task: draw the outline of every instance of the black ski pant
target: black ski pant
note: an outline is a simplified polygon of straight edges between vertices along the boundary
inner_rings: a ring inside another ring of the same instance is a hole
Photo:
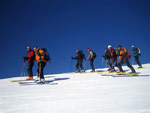
[[[46,62],[42,62],[38,63],[37,73],[38,75],[37,76],[41,78],[39,79],[43,79],[44,77],[43,70],[44,72],[44,67],[46,66]]]
[[[110,62],[110,59],[106,59],[106,62],[109,67],[109,69],[112,69],[112,66]]]
[[[28,62],[27,71],[29,75],[29,77],[33,77],[33,73],[32,69],[34,65],[34,62]]]
[[[129,59],[128,57],[124,57],[118,64],[118,67],[121,73],[122,71],[123,73],[122,64],[126,63],[127,66],[131,69],[132,73],[136,73],[136,72],[132,65],[130,64]]]
[[[142,66],[139,59],[139,56],[134,56],[135,59],[137,64],[141,67]]]
[[[114,70],[114,64],[117,68],[117,58],[112,58],[112,61],[109,62],[109,64],[112,70],[113,68]]]
[[[90,65],[92,69],[92,71],[95,71],[94,64],[94,59],[92,59],[94,58],[90,59]]]
[[[76,68],[79,72],[80,69],[79,68],[80,65],[81,70],[84,70],[84,68],[82,64],[83,60],[77,60]]]

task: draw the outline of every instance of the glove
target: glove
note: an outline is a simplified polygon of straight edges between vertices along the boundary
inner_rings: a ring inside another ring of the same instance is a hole
[[[71,57],[71,59],[74,59],[74,57]]]
[[[29,57],[25,56],[23,57],[24,61],[25,61],[29,59]]]

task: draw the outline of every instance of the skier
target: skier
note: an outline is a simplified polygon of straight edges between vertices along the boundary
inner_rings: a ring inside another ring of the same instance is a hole
[[[130,64],[129,59],[130,55],[127,53],[129,53],[127,49],[123,48],[120,44],[118,47],[119,53],[119,58],[120,62],[118,63],[118,67],[120,71],[121,72],[117,74],[124,74],[122,67],[122,64],[126,63],[126,65],[130,68],[132,72],[131,75],[136,75],[136,72],[132,65]]]
[[[110,62],[110,58],[111,60],[110,52],[106,49],[104,50],[105,54],[104,56],[103,54],[103,58],[107,61],[106,62],[109,67],[108,71],[111,70],[112,65],[111,67]]]
[[[131,46],[133,52],[133,56],[134,56],[136,63],[140,66],[137,68],[142,68],[142,66],[140,62],[139,57],[141,54],[139,49],[137,47],[136,49],[134,45]]]
[[[111,67],[109,71],[112,72],[116,71],[115,70],[114,66],[117,66],[117,55],[115,49],[113,49],[111,45],[108,45],[108,47],[110,54],[111,59],[110,66]]]
[[[33,80],[33,73],[32,69],[34,65],[34,59],[35,57],[34,52],[35,51],[31,50],[31,46],[27,46],[27,56],[24,56],[23,58],[25,63],[26,60],[28,63],[27,70],[29,77],[25,79],[28,80]]]
[[[88,48],[87,50],[89,54],[89,55],[86,59],[90,60],[90,64],[92,69],[92,72],[95,72],[94,63],[93,65],[94,61],[95,57],[96,59],[96,53],[90,50],[90,48]]]
[[[39,80],[39,81],[44,83],[45,81],[43,72],[44,70],[45,65],[46,67],[46,63],[47,61],[45,59],[46,56],[44,55],[46,55],[44,51],[44,50],[37,48],[39,47],[34,47],[35,54],[35,58],[38,63],[37,74],[37,80]]]
[[[76,59],[77,60],[76,67],[77,72],[80,72],[79,65],[81,69],[81,72],[85,72],[84,68],[82,64],[84,57],[85,56],[81,50],[80,52],[78,48],[76,51],[76,53],[77,53],[75,57],[71,57],[72,59]]]

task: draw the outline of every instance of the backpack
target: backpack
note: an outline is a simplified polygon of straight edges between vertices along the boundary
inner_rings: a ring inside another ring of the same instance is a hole
[[[127,56],[130,60],[131,56],[131,53],[128,49],[127,51]]]
[[[93,52],[93,59],[96,59],[97,56],[95,52]]]
[[[42,49],[44,52],[44,58],[46,61],[50,61],[51,59],[49,54],[46,48],[42,48]]]
[[[122,48],[123,55],[126,51],[126,53],[125,57],[128,57],[130,60],[131,56],[131,52],[125,48]],[[120,57],[122,57],[121,55]]]
[[[83,51],[80,51],[80,55],[81,59],[84,59],[85,55],[84,55]]]

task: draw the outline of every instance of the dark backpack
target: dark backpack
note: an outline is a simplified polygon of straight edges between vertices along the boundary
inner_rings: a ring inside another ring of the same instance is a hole
[[[46,61],[50,61],[51,59],[49,54],[46,48],[42,48],[42,49],[44,52],[44,58]]]
[[[80,55],[81,59],[84,59],[85,55],[84,55],[83,51],[80,51]]]
[[[93,52],[93,59],[96,59],[97,56],[95,52]]]

